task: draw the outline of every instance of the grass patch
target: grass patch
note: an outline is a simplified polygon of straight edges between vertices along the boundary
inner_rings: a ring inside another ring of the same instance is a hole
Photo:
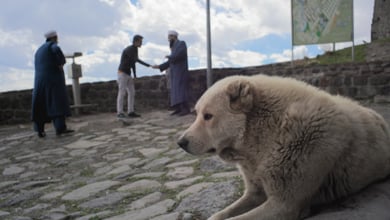
[[[385,38],[383,39],[379,39],[381,40],[374,41],[375,44],[377,42],[382,43],[390,43],[390,38]]]
[[[94,170],[88,167],[88,168],[83,169],[80,173],[80,176],[87,177],[92,177],[94,174]]]
[[[335,51],[330,51],[326,52],[322,55],[319,55],[314,58],[309,59],[307,58],[303,59],[303,61],[297,63],[309,64],[317,64],[326,65],[335,64],[346,63],[357,62],[355,63],[365,62],[366,54],[366,47],[371,44],[369,43],[367,44],[355,45],[354,48],[354,61],[352,61],[352,47],[350,47]],[[390,43],[390,38],[385,38],[387,39],[382,39],[372,42],[373,43],[381,43],[386,44]]]
[[[346,48],[332,52],[326,52],[325,54],[317,56],[316,58],[310,60],[312,62],[324,65],[334,64],[343,63],[347,63],[352,62],[352,48],[350,47],[351,48]],[[364,62],[366,56],[365,52],[366,46],[364,43],[363,45],[359,45],[354,47],[354,56],[355,54],[354,62]]]

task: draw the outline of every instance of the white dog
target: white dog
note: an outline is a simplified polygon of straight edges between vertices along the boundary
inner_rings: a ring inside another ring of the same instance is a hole
[[[304,210],[312,205],[327,203],[356,192],[374,181],[382,179],[390,174],[390,146],[389,129],[383,118],[372,110],[364,107],[346,98],[331,95],[305,83],[289,78],[273,77],[259,75],[255,76],[235,76],[224,78],[216,83],[202,95],[195,107],[197,114],[196,120],[181,136],[177,144],[186,151],[195,155],[214,153],[225,161],[237,164],[243,177],[246,190],[241,198],[223,210],[211,216],[208,220],[295,220],[301,217]]]

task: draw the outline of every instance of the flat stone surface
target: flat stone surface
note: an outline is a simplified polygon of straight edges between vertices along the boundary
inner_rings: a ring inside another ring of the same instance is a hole
[[[198,181],[204,178],[203,176],[196,176],[196,177],[185,179],[177,181],[173,181],[167,182],[165,183],[165,187],[169,189],[174,189],[183,186],[187,186],[192,184],[197,181]]]
[[[154,157],[167,150],[166,148],[164,149],[154,148],[151,148],[147,149],[140,149],[139,151],[143,156],[148,157]]]
[[[15,160],[19,161],[21,160],[25,160],[31,158],[38,158],[42,155],[39,153],[33,153],[25,155],[21,156],[15,157]]]
[[[194,173],[194,171],[193,167],[176,167],[167,173],[167,177],[169,177],[175,179],[181,179],[186,178],[190,176]]]
[[[119,191],[141,191],[152,190],[160,187],[161,185],[162,184],[157,181],[153,180],[140,180],[123,186],[117,189]]]
[[[139,158],[126,158],[128,159],[121,160],[114,163],[112,164],[115,166],[130,165],[131,165],[139,161],[141,159]]]
[[[63,195],[65,193],[62,191],[54,191],[56,192],[51,192],[44,195],[39,199],[43,200],[51,200],[59,197]]]
[[[132,202],[130,205],[130,209],[132,210],[144,208],[151,204],[155,203],[159,201],[160,201],[161,197],[162,197],[162,193],[160,192],[155,192],[153,193],[148,195],[142,198]]]
[[[179,218],[180,214],[181,213],[176,212],[175,213],[165,214],[167,215],[162,215],[155,217],[149,220],[175,220]]]
[[[0,159],[0,165],[6,164],[12,162],[7,158],[3,158],[5,159]],[[5,149],[4,147],[3,149]],[[1,151],[0,150],[0,152],[1,152]]]
[[[242,175],[237,171],[230,171],[232,172],[228,172],[216,173],[212,175],[211,174],[211,178],[228,178],[239,177]]]
[[[176,195],[176,198],[179,199],[180,199],[187,196],[191,194],[194,194],[204,189],[209,187],[215,183],[209,182],[203,182],[201,183],[197,183],[199,184],[192,185],[188,187]]]
[[[144,173],[133,175],[132,178],[156,178],[160,177],[166,173],[164,172],[146,172],[148,173]]]
[[[47,208],[51,206],[50,204],[40,203],[42,204],[37,204],[30,208],[25,209],[23,212],[23,213],[27,214],[33,212],[39,211]]]
[[[0,217],[5,217],[10,215],[10,213],[8,212],[0,211]]]
[[[117,181],[113,181],[107,180],[105,181],[93,183],[90,184],[77,189],[63,196],[62,199],[71,201],[76,200],[81,200],[87,198],[111,187],[119,184],[121,183]]]
[[[238,186],[237,182],[233,181],[224,182],[213,184],[199,192],[194,194],[192,194],[182,200],[175,210],[178,211],[191,210],[191,212],[195,212],[201,214],[203,220],[204,219],[228,205],[233,202],[234,198],[237,194],[238,190]]]
[[[77,141],[69,144],[65,146],[65,148],[74,149],[84,149],[89,148],[100,145],[105,143],[106,142],[96,141],[79,140]]]
[[[104,211],[100,212],[91,214],[76,218],[75,220],[88,220],[97,219],[101,219],[105,217],[110,216],[112,213],[112,211]]]
[[[128,219],[135,220],[143,220],[167,213],[170,208],[175,204],[175,201],[168,199],[155,204],[150,206],[146,208],[138,210],[128,212],[124,214],[107,219],[110,220],[130,220]]]
[[[106,195],[105,196],[88,201],[81,204],[80,205],[81,208],[97,208],[101,207],[108,206],[115,204],[119,202],[125,197],[127,196],[127,194],[119,193],[114,193]]]
[[[5,199],[4,201],[0,201],[0,207],[4,207],[15,206],[25,203],[30,202],[34,199],[41,196],[41,194],[39,191],[35,191],[31,190],[32,191],[20,191],[18,194],[10,196],[10,197]]]
[[[4,169],[2,175],[4,175],[5,176],[18,174],[23,172],[25,169],[24,167],[14,166],[10,166],[12,167],[8,167]]]
[[[126,165],[124,165],[119,167],[118,167],[114,169],[107,173],[107,175],[113,175],[123,173],[130,170],[131,169],[130,166]]]
[[[142,168],[145,170],[147,170],[158,167],[162,167],[166,165],[165,164],[169,163],[172,159],[173,158],[164,157],[162,158],[160,158],[153,161],[147,164]]]
[[[16,184],[20,182],[18,181],[7,181],[3,182],[0,182],[0,190],[9,186],[15,185]]]
[[[195,159],[193,160],[185,161],[181,162],[177,162],[173,163],[167,165],[168,168],[180,167],[188,165],[191,165],[196,163],[199,162],[199,159]]]

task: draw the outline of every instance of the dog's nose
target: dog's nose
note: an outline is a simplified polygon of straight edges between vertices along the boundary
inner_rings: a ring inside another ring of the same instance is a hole
[[[181,137],[177,143],[180,147],[186,151],[187,151],[187,149],[189,142],[186,138],[183,137],[182,139]]]

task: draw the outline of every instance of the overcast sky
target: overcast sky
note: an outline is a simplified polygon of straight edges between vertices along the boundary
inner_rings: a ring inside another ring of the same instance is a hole
[[[125,47],[129,45],[134,34],[144,35],[144,44],[139,50],[139,57],[150,64],[161,64],[168,53],[167,30],[174,29],[179,32],[179,38],[187,42],[190,65],[190,69],[206,68],[206,17],[205,0],[167,0],[163,1],[149,0],[43,0],[36,1],[27,0],[3,0],[0,7],[0,92],[33,88],[34,70],[34,53],[45,40],[42,34],[54,28],[59,35],[59,45],[65,54],[82,51],[83,56],[76,59],[76,63],[82,64],[83,74],[80,83],[115,80],[121,52]],[[291,60],[291,15],[290,0],[210,0],[211,6],[212,51],[214,68],[252,66]],[[374,0],[354,0],[354,19],[355,45],[361,44],[365,41],[370,42],[370,37]],[[331,48],[330,45],[294,46],[294,58],[311,57],[322,54],[324,48]],[[157,70],[137,65],[138,76],[148,76],[162,74]],[[352,43],[337,44],[338,48],[352,45]],[[67,84],[71,84],[71,80],[67,79]]]

